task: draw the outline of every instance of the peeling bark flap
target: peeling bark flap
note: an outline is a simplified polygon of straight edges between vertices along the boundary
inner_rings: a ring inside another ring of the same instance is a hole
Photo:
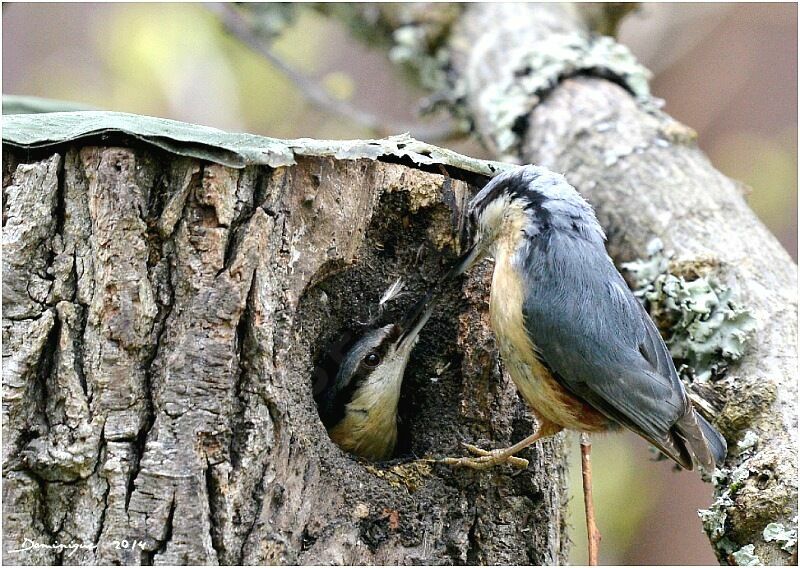
[[[286,166],[295,164],[295,155],[330,156],[339,159],[376,159],[382,156],[393,156],[410,159],[417,164],[440,164],[490,176],[513,165],[471,158],[446,149],[418,141],[406,134],[375,140],[328,141],[304,138],[293,140],[284,140],[243,133],[231,133],[214,128],[166,119],[117,112],[95,111],[9,115],[3,117],[2,139],[4,144],[25,148],[41,148],[82,139],[118,133],[129,135],[174,154],[211,161],[231,167],[242,168],[248,165]]]

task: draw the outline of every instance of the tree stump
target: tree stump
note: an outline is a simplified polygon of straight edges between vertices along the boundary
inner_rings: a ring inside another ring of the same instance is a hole
[[[460,441],[504,446],[533,431],[532,418],[499,364],[487,314],[491,266],[483,265],[445,295],[413,351],[401,398],[400,448],[391,463],[369,464],[344,453],[330,441],[319,418],[312,394],[329,377],[315,368],[325,348],[356,324],[376,317],[387,322],[409,308],[459,251],[465,203],[482,176],[454,169],[423,168],[393,160],[298,156],[296,166],[235,168],[179,156],[128,141],[120,145],[64,144],[53,150],[26,151],[5,147],[3,162],[3,368],[4,562],[8,564],[436,564],[463,563],[562,564],[566,556],[563,440],[559,437],[536,445],[523,455],[532,462],[526,471],[459,472],[421,459],[461,454]],[[401,276],[408,292],[378,314],[378,299]]]

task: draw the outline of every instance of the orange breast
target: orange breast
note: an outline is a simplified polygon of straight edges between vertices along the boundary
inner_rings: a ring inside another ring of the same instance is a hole
[[[491,320],[503,361],[512,379],[525,400],[537,415],[559,426],[580,431],[593,432],[604,430],[608,427],[608,420],[600,413],[584,402],[571,395],[552,375],[535,354],[534,345],[525,328],[522,309],[524,293],[520,279],[510,265],[510,253],[516,244],[501,240],[497,243],[495,268],[491,290],[490,307]]]

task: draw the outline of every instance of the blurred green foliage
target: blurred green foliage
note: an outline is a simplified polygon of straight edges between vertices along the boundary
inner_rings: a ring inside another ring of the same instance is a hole
[[[55,98],[78,101],[100,108],[165,117],[237,131],[250,131],[277,137],[317,136],[323,138],[354,137],[353,125],[342,125],[337,119],[321,115],[309,107],[298,88],[266,61],[226,33],[213,14],[198,4],[149,4],[112,4],[101,7],[106,13],[101,17],[88,16],[88,42],[99,64],[63,66],[50,59],[24,78],[25,91]],[[272,45],[273,51],[297,70],[314,75],[324,54],[328,22],[312,11],[303,10],[297,20]],[[345,72],[326,74],[321,80],[334,96],[345,99],[353,96],[354,82]],[[301,131],[304,123],[314,127],[315,132]],[[316,120],[308,121],[308,114],[316,114]]]

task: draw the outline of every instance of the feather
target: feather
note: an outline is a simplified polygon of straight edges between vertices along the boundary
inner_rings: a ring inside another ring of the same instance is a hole
[[[536,347],[538,354],[565,389],[612,420],[642,436],[682,467],[691,470],[693,454],[704,467],[711,467],[724,456],[724,441],[707,422],[705,428],[692,408],[668,351],[654,324],[608,258],[603,246],[582,238],[576,233],[568,234],[553,228],[549,234],[537,237],[543,240],[535,254],[525,257],[523,266],[530,284],[523,307],[527,331]]]

